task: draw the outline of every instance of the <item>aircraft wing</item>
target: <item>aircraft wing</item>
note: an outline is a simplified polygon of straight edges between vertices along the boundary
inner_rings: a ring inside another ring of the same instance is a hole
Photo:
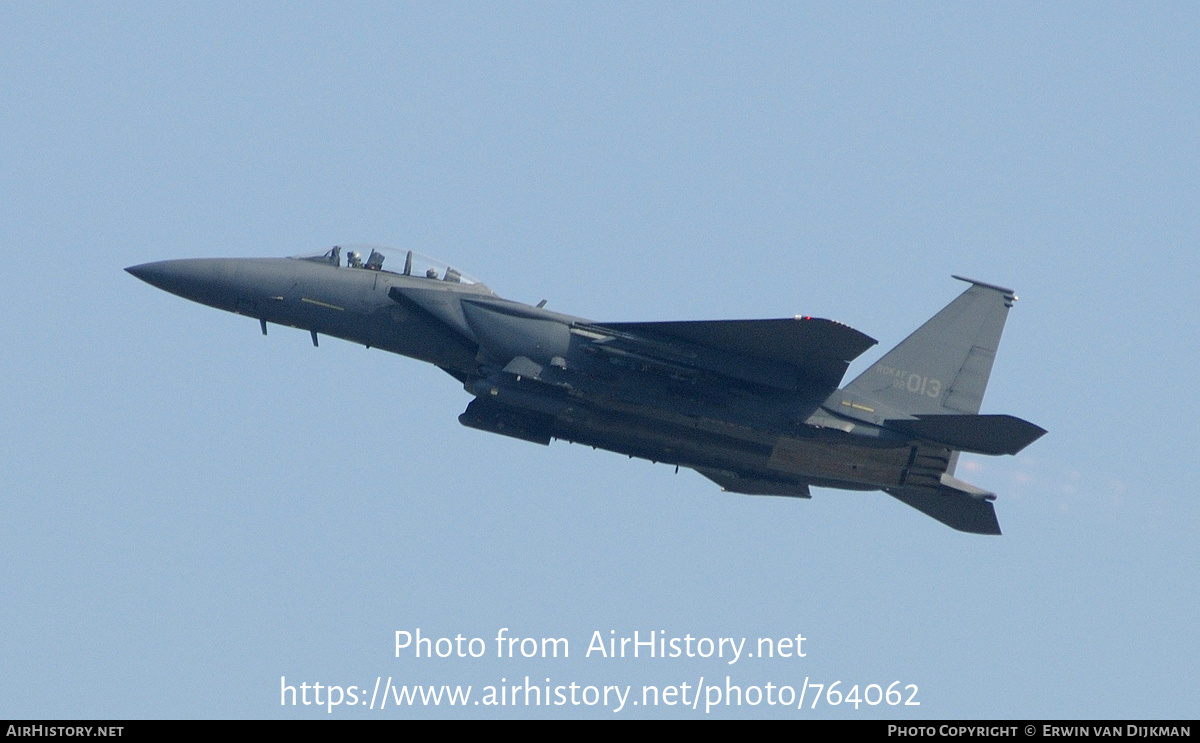
[[[837,389],[850,362],[876,343],[874,339],[846,325],[830,320],[806,317],[750,320],[598,323],[599,327],[670,346],[697,346],[739,358],[784,365],[794,368],[813,386]]]

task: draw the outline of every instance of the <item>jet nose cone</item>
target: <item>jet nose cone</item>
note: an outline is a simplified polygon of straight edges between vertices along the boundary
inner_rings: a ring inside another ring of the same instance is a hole
[[[198,288],[197,284],[204,281],[211,271],[205,270],[206,266],[200,265],[197,261],[184,259],[153,262],[125,268],[130,274],[156,287],[172,293],[189,296]]]
[[[192,300],[220,307],[231,293],[235,293],[240,287],[235,286],[238,267],[238,259],[178,259],[140,264],[124,269],[134,276],[158,288]]]
[[[153,262],[127,267],[125,270],[132,275],[144,281],[153,285],[158,285],[154,279],[159,269],[164,262]]]

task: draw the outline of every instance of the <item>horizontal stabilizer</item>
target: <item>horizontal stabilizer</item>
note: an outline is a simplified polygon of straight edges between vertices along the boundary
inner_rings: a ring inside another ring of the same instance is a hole
[[[825,319],[798,317],[794,318],[751,320],[602,323],[601,327],[666,342],[680,342],[702,346],[735,355],[783,363],[795,367],[821,385],[835,388],[839,385],[849,363],[876,343],[874,339],[846,325]]]
[[[997,535],[1002,534],[991,500],[974,496],[945,487],[936,490],[924,489],[890,489],[885,492],[921,512],[959,531],[978,534]]]
[[[1015,454],[1045,434],[1046,430],[1025,420],[1009,415],[921,415],[914,419],[892,419],[885,422],[888,427],[911,436],[944,444],[954,449],[988,455]]]
[[[742,494],[783,496],[805,498],[811,498],[808,485],[801,482],[789,482],[759,479],[743,477],[734,473],[723,470],[704,468],[695,468],[697,472],[721,486],[724,491]]]

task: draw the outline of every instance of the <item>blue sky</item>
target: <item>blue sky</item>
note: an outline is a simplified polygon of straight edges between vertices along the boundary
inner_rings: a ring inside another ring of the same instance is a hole
[[[501,679],[583,685],[780,684],[918,684],[920,706],[716,707],[709,716],[869,717],[1195,717],[1200,516],[1196,446],[1200,200],[1200,14],[1192,4],[817,5],[573,4],[7,4],[0,12],[0,329],[0,372],[9,383],[0,410],[0,716],[29,717],[704,716],[684,707],[324,708],[279,705],[280,680],[370,688],[374,683],[497,685]],[[846,322],[881,341],[849,370],[854,375],[958,294],[957,273],[1018,290],[983,409],[1028,418],[1051,432],[1016,458],[964,458],[959,475],[999,494],[1000,539],[957,534],[882,494],[815,489],[812,501],[727,495],[698,475],[557,441],[547,448],[463,428],[455,420],[470,398],[448,375],[408,359],[279,328],[263,339],[256,322],[170,297],[122,272],[126,265],[175,257],[292,255],[363,240],[438,255],[508,297],[599,320],[820,316]],[[685,637],[806,637],[804,659],[585,659],[592,633],[634,633]],[[395,658],[396,630],[438,637],[567,637],[570,659]]]

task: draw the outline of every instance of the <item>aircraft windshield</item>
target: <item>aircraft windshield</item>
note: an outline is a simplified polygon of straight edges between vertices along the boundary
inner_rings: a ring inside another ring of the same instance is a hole
[[[373,270],[455,283],[483,285],[479,281],[437,260],[416,252],[399,250],[382,246],[354,244],[334,247],[323,253],[295,256],[296,259],[329,264],[350,269]]]

